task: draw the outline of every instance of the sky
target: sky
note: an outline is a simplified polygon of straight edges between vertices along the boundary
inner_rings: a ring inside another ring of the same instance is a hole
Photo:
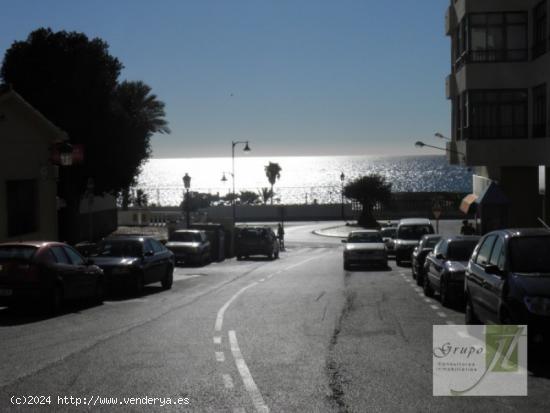
[[[141,80],[150,85],[155,93],[166,105],[166,117],[172,132],[168,135],[155,135],[152,139],[153,157],[158,158],[231,156],[231,142],[248,140],[254,156],[331,155],[396,155],[442,153],[413,147],[416,140],[442,147],[445,143],[433,136],[435,132],[450,135],[450,104],[445,98],[445,77],[450,71],[450,43],[444,32],[444,15],[449,0],[161,0],[157,1],[131,0],[2,0],[3,7],[0,16],[0,51],[1,57],[14,41],[26,39],[30,32],[40,27],[79,32],[105,40],[110,46],[109,51],[125,65],[120,80]]]

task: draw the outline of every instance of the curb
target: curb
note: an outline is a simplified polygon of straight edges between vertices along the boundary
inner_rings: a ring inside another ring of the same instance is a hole
[[[334,227],[330,227],[319,230],[315,230],[311,232],[313,234],[319,236],[329,237],[336,238],[345,238],[348,236],[346,235],[340,235],[323,233],[324,231],[328,231],[332,229],[339,228],[342,226],[332,226]]]

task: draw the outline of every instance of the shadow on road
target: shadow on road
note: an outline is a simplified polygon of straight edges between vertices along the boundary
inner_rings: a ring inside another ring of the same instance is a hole
[[[0,326],[3,327],[30,324],[58,317],[69,314],[79,313],[90,308],[97,307],[99,304],[89,301],[72,301],[66,302],[58,313],[54,314],[49,314],[43,306],[36,305],[23,305],[23,304],[11,307],[0,307]]]

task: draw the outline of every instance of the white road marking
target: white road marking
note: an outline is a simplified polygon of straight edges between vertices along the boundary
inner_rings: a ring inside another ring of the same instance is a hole
[[[223,374],[222,376],[224,383],[224,387],[227,389],[233,389],[234,386],[233,381],[230,375],[228,374]]]
[[[225,360],[225,356],[223,352],[215,352],[216,360],[219,362],[224,362]]]
[[[264,282],[265,280],[265,278],[263,278],[258,281],[260,282]]]
[[[214,344],[221,344],[222,340],[222,337],[220,336],[217,336],[213,337],[213,340]]]
[[[222,329],[224,313],[232,302],[241,294],[249,288],[250,288],[258,284],[257,282],[254,282],[244,287],[232,296],[220,309],[217,314],[215,325],[215,331],[219,332]]]
[[[431,299],[427,298],[426,298],[423,300],[427,303],[431,303],[433,301]]]
[[[443,312],[437,312],[437,315],[443,318],[445,318],[448,316]]]
[[[251,398],[256,411],[260,413],[269,413],[269,408],[265,403],[261,394],[253,379],[240,350],[236,336],[235,330],[230,330],[228,333],[230,343],[231,351],[235,360],[236,365],[243,381],[243,383]]]
[[[431,308],[435,310],[439,310],[439,306],[435,305],[430,305]]]
[[[317,257],[311,257],[307,259],[298,263],[285,268],[284,269],[283,271],[285,271],[286,271],[301,265],[312,260],[317,259]],[[279,271],[279,272],[283,272],[281,271]]]
[[[447,319],[446,324],[451,325],[455,325],[455,323],[453,321],[449,320],[448,321]]]

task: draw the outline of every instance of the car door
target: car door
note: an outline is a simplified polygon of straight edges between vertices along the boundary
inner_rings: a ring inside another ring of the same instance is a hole
[[[159,242],[156,240],[152,239],[148,241],[152,244],[153,249],[155,253],[155,262],[157,262],[158,268],[157,277],[160,282],[165,276],[169,267],[172,266],[171,256],[168,250]]]
[[[439,291],[441,282],[441,275],[444,270],[445,266],[445,262],[447,258],[448,246],[448,241],[443,240],[438,244],[438,248],[433,257],[431,268],[431,281],[435,288],[435,289]]]
[[[50,248],[55,258],[56,262],[55,268],[57,277],[61,280],[64,298],[74,298],[78,297],[78,286],[77,273],[62,245],[55,245]]]
[[[485,267],[488,265],[492,250],[497,237],[495,234],[491,234],[481,241],[480,247],[475,258],[469,267],[469,269],[466,275],[468,292],[475,312],[482,322],[490,318],[489,299],[487,295],[488,290],[485,287],[486,281],[488,275],[485,271]]]
[[[488,317],[491,322],[498,323],[500,322],[499,315],[499,311],[501,303],[502,291],[505,283],[504,272],[505,241],[502,236],[498,236],[495,240],[489,260],[487,265],[497,267],[503,273],[499,274],[492,274],[485,272],[484,282],[482,286],[487,307],[487,311]]]
[[[74,268],[75,273],[74,278],[76,293],[79,297],[89,297],[95,294],[97,283],[97,274],[87,266],[83,257],[75,250],[69,246],[62,246],[65,252],[69,258]]]

